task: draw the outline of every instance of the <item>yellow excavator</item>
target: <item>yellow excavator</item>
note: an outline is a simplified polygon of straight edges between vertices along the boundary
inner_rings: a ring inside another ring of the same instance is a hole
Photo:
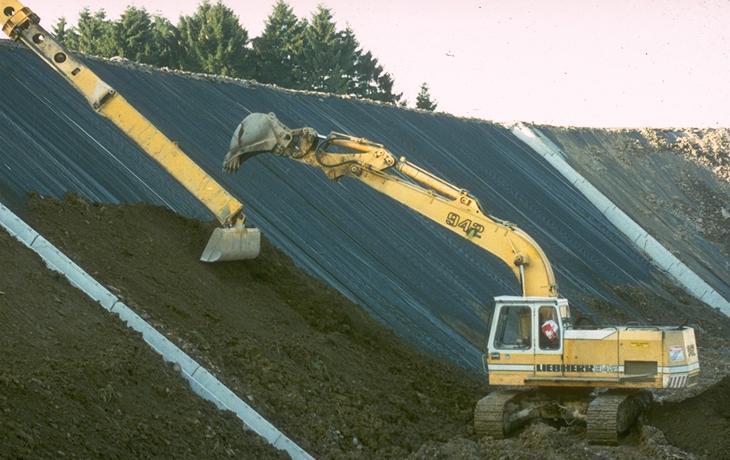
[[[488,215],[475,197],[468,192],[393,154],[381,144],[335,132],[323,137],[311,128],[288,129],[273,114],[251,113],[236,128],[223,164],[226,171],[233,172],[252,156],[268,152],[295,160],[321,170],[330,179],[353,178],[394,199],[499,258],[509,266],[521,284],[522,296],[497,296],[484,361],[490,385],[502,386],[506,389],[491,392],[476,404],[474,416],[475,432],[501,439],[534,418],[570,421],[580,420],[587,424],[587,438],[594,443],[613,444],[626,432],[651,400],[649,389],[680,388],[694,385],[699,372],[698,352],[693,329],[688,327],[633,326],[577,327],[572,323],[568,300],[559,297],[555,277],[545,253],[531,237],[511,223]]]
[[[214,230],[200,258],[203,262],[212,262],[255,258],[260,252],[260,231],[255,228],[246,228],[242,204],[193,161],[173,142],[161,132],[111,87],[60,45],[54,37],[39,25],[40,18],[29,9],[16,0],[0,0],[0,22],[2,29],[11,39],[23,43],[66,79],[70,84],[84,96],[95,111],[112,121],[117,127],[138,144],[143,151],[157,162],[213,213],[222,226]]]

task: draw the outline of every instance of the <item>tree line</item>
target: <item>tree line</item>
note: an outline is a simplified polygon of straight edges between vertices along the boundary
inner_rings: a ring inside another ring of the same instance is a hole
[[[394,93],[394,79],[382,66],[371,52],[363,50],[350,27],[338,31],[330,9],[322,5],[318,6],[309,20],[298,18],[285,0],[278,0],[266,21],[264,29],[260,36],[251,39],[234,12],[219,0],[215,3],[204,0],[192,15],[180,17],[177,25],[163,17],[151,14],[144,8],[129,6],[117,20],[108,19],[103,9],[93,12],[87,8],[81,10],[75,27],[69,27],[64,17],[52,29],[58,40],[68,48],[85,53],[105,57],[121,56],[131,60],[156,66],[249,79],[293,89],[312,90],[338,94],[352,94],[365,98],[379,101],[405,104],[400,93]],[[422,104],[424,84],[417,102],[418,107],[433,111],[435,105],[426,93],[427,104]]]

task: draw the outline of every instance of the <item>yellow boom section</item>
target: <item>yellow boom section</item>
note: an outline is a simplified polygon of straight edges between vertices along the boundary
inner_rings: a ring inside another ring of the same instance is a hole
[[[347,176],[357,179],[374,189],[405,205],[501,259],[509,266],[522,285],[522,296],[557,297],[557,286],[551,265],[539,245],[527,234],[512,224],[487,215],[482,209],[477,199],[464,190],[407,161],[404,157],[398,159],[382,145],[367,140],[333,132],[325,139],[310,128],[288,129],[272,114],[252,113],[245,118],[234,133],[230,149],[224,160],[224,169],[230,172],[237,170],[244,161],[257,154],[269,152],[287,157],[322,170],[328,178],[335,180]]]
[[[40,26],[38,17],[18,1],[10,0],[0,0],[0,20],[4,32],[13,39],[21,41],[62,75],[87,99],[94,109],[109,119],[134,141],[209,209],[224,226],[232,226],[242,215],[243,204],[230,194],[122,97],[87,67],[71,55],[46,31]]]
[[[497,220],[483,212],[478,201],[475,197],[425,170],[409,162],[403,157],[397,159],[387,150],[378,144],[372,144],[365,140],[347,138],[332,140],[329,145],[362,152],[355,154],[321,152],[303,156],[299,160],[324,170],[334,180],[341,174],[358,179],[374,189],[401,203],[496,256],[507,264],[521,283],[524,296],[557,297],[557,290],[553,270],[545,254],[537,243],[527,234],[509,222]],[[392,173],[393,168],[411,181],[401,179]],[[351,160],[346,162],[347,168],[342,168],[343,160]]]

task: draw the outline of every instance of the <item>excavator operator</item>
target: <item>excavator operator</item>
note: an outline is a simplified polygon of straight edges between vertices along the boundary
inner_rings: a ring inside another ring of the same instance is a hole
[[[558,323],[555,317],[555,309],[542,307],[539,312],[539,322],[540,326],[539,343],[541,349],[545,350],[558,349],[560,346],[560,332]]]

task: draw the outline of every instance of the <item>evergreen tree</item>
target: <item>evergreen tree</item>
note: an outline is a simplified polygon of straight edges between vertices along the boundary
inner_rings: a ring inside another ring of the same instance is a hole
[[[284,87],[293,88],[300,87],[301,70],[299,69],[297,59],[302,51],[303,37],[306,24],[295,16],[291,7],[282,0],[278,0],[267,20],[261,36],[253,40],[253,52],[256,70],[255,79],[264,83],[273,83]]]
[[[437,108],[437,104],[431,97],[427,83],[423,82],[421,86],[419,93],[416,100],[416,107],[424,110],[433,111]]]
[[[180,34],[178,30],[170,21],[163,17],[156,16],[153,18],[152,33],[152,41],[154,44],[156,55],[154,65],[171,68],[181,68],[182,52]]]
[[[393,89],[394,81],[389,73],[385,73],[383,68],[369,50],[363,54],[362,49],[358,49],[353,76],[353,82],[352,92],[357,95],[364,98],[386,102],[396,103],[402,98],[402,93],[394,94]]]
[[[118,48],[113,23],[107,19],[104,10],[99,10],[92,15],[88,8],[84,8],[80,13],[77,28],[76,26],[77,39],[72,47],[84,53],[105,57],[111,57],[117,54]]]
[[[183,16],[178,27],[184,52],[182,67],[187,70],[237,77],[252,77],[254,72],[249,63],[249,51],[246,47],[248,40],[248,33],[240,24],[238,18],[231,9],[219,2],[211,5],[209,1],[205,0],[198,7],[197,11],[191,16]]]
[[[69,48],[75,48],[75,42],[79,39],[73,28],[69,28],[66,21],[65,17],[61,17],[56,24],[52,28],[53,34],[60,43],[65,46]]]
[[[87,8],[80,11],[77,28],[69,28],[64,18],[60,19],[53,30],[60,42],[68,47],[85,53],[108,57],[118,54],[129,59],[154,65],[207,73],[249,78],[290,88],[309,89],[338,94],[353,94],[365,98],[396,103],[401,100],[402,94],[393,94],[393,77],[385,71],[371,52],[362,50],[352,29],[337,30],[331,10],[321,5],[315,11],[310,22],[297,18],[285,0],[278,0],[267,20],[263,34],[253,40],[253,49],[248,48],[248,33],[240,24],[236,15],[219,0],[213,4],[208,0],[203,0],[193,15],[181,17],[177,28],[166,18],[150,15],[146,9],[128,6],[117,22],[108,20],[103,9],[93,13]]]
[[[349,88],[349,74],[355,58],[352,43],[343,43],[343,36],[337,33],[330,9],[320,5],[315,12],[310,22],[305,29],[302,48],[299,61],[302,73],[301,78],[301,84],[304,88],[338,94],[345,94]]]
[[[132,6],[128,6],[121,16],[119,20],[114,23],[115,37],[119,55],[134,61],[152,64],[157,64],[158,51],[154,40],[151,15],[144,8],[140,9]]]
[[[348,27],[340,32],[336,32],[336,27],[329,10],[320,6],[305,31],[303,47],[300,60],[303,71],[302,83],[304,88],[340,94],[349,93],[365,98],[389,102],[397,102],[402,94],[393,94],[393,81],[391,76],[385,72],[371,52],[363,52],[353,31]]]

